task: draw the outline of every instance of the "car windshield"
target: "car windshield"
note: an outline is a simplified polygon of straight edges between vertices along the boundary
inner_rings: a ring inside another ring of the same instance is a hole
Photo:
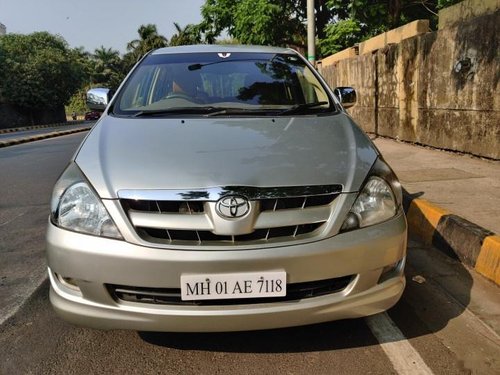
[[[301,58],[294,54],[256,53],[243,53],[225,53],[154,54],[149,56],[137,67],[120,92],[112,110],[112,114],[124,116],[163,116],[179,114],[225,115],[253,115],[306,114],[330,112],[336,109],[331,99],[317,77]]]

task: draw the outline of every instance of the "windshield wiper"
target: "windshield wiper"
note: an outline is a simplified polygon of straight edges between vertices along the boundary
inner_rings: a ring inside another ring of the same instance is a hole
[[[193,71],[202,69],[203,67],[217,64],[229,62],[238,62],[257,61],[261,61],[261,60],[265,61],[264,59],[260,58],[251,58],[253,59],[243,58],[245,59],[239,58],[241,59],[234,59],[224,60],[214,61],[206,63],[196,63],[189,65],[188,66],[188,70]]]
[[[328,102],[326,101],[318,101],[320,102],[305,103],[296,105],[288,109],[284,110],[279,113],[279,115],[285,115],[289,114],[298,113],[304,110],[314,108],[323,105],[328,104]]]
[[[203,107],[177,107],[164,109],[152,110],[146,110],[140,111],[134,114],[133,117],[145,117],[152,116],[150,117],[172,114],[207,114],[215,111],[219,111],[222,109],[217,107],[209,106]]]
[[[226,115],[255,115],[272,113],[274,116],[276,113],[276,109],[263,108],[254,109],[252,108],[229,108],[209,106],[204,106],[202,107],[178,107],[154,110],[145,110],[137,112],[131,116],[136,117],[149,117],[170,115],[194,114],[200,114],[208,117]]]
[[[207,114],[207,118],[208,117],[223,115],[252,115],[267,114],[271,113],[274,114],[277,112],[273,109],[269,109],[261,108],[256,109],[244,108],[219,108],[219,110]]]

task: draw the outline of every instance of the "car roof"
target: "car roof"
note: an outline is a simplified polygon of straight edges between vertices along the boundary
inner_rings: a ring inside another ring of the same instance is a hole
[[[293,49],[276,47],[247,45],[213,45],[201,44],[199,45],[190,45],[170,47],[161,48],[154,51],[150,54],[156,55],[163,54],[195,53],[235,53],[239,52],[256,53],[278,53],[293,54],[297,53]]]

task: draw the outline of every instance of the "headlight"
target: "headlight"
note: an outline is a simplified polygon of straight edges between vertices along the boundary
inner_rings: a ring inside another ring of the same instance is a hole
[[[379,158],[372,169],[363,187],[346,218],[341,228],[341,232],[352,230],[376,224],[387,220],[393,217],[399,212],[402,202],[402,190],[399,182],[390,168],[383,160]]]
[[[90,186],[81,173],[76,165],[72,162],[64,172],[54,187],[51,204],[51,218],[53,223],[59,227],[78,232],[94,235],[119,239],[123,239],[115,224],[97,195]]]

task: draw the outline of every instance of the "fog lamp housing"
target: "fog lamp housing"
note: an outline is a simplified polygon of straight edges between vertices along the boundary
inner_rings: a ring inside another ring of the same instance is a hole
[[[402,259],[395,263],[388,265],[384,267],[378,281],[378,284],[382,283],[392,278],[402,275],[404,269],[406,258],[406,257],[402,258]]]
[[[68,291],[75,292],[79,294],[81,294],[81,290],[77,284],[75,279],[70,277],[65,277],[57,273],[54,273],[55,276],[60,285]]]

